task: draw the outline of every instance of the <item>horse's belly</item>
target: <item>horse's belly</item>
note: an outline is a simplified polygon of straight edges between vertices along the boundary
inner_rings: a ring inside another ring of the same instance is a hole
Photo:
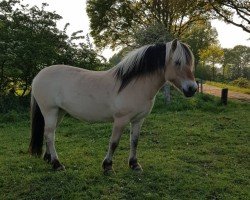
[[[104,122],[113,121],[113,114],[110,109],[106,106],[101,104],[98,104],[94,102],[90,103],[86,103],[85,101],[85,103],[80,105],[78,104],[74,104],[74,103],[69,106],[65,105],[62,105],[62,108],[68,113],[72,116],[76,118],[84,121],[97,122]]]
[[[112,122],[113,120],[113,116],[111,115],[103,115],[99,113],[97,114],[91,113],[81,112],[83,113],[79,113],[71,112],[73,113],[68,112],[70,115],[78,119],[83,121],[94,122]]]

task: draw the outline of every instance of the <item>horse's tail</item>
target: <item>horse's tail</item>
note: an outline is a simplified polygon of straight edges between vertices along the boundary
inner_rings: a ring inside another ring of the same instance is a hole
[[[31,139],[29,147],[29,153],[32,155],[41,156],[42,152],[43,143],[44,133],[44,118],[38,105],[33,95],[31,95]]]

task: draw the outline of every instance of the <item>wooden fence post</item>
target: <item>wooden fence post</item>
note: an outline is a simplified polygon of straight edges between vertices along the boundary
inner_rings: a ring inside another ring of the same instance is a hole
[[[228,88],[223,88],[221,92],[221,102],[223,105],[227,105],[228,93]]]
[[[197,90],[198,94],[200,91],[200,85],[198,84],[200,84],[198,80],[196,82],[198,87]]]
[[[200,92],[203,93],[203,80],[201,78],[200,82],[201,80],[200,85]]]
[[[170,103],[171,99],[170,90],[170,84],[168,83],[166,83],[163,88],[163,92],[165,99],[165,103]]]

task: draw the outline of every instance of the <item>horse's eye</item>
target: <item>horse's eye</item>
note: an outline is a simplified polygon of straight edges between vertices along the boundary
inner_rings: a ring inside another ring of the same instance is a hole
[[[178,66],[182,65],[181,64],[181,62],[182,61],[179,60],[175,61],[175,64]]]

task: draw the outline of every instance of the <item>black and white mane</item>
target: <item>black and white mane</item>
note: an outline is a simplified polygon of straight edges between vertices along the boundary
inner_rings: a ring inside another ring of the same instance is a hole
[[[174,64],[179,67],[192,67],[194,61],[192,53],[186,44],[177,41],[177,45],[175,50],[171,53],[172,42],[143,46],[143,47],[136,49],[128,54],[121,62],[117,64],[115,71],[115,77],[122,82],[120,86],[119,92],[123,89],[134,79],[156,73],[162,70],[165,70],[166,64],[172,59]]]

